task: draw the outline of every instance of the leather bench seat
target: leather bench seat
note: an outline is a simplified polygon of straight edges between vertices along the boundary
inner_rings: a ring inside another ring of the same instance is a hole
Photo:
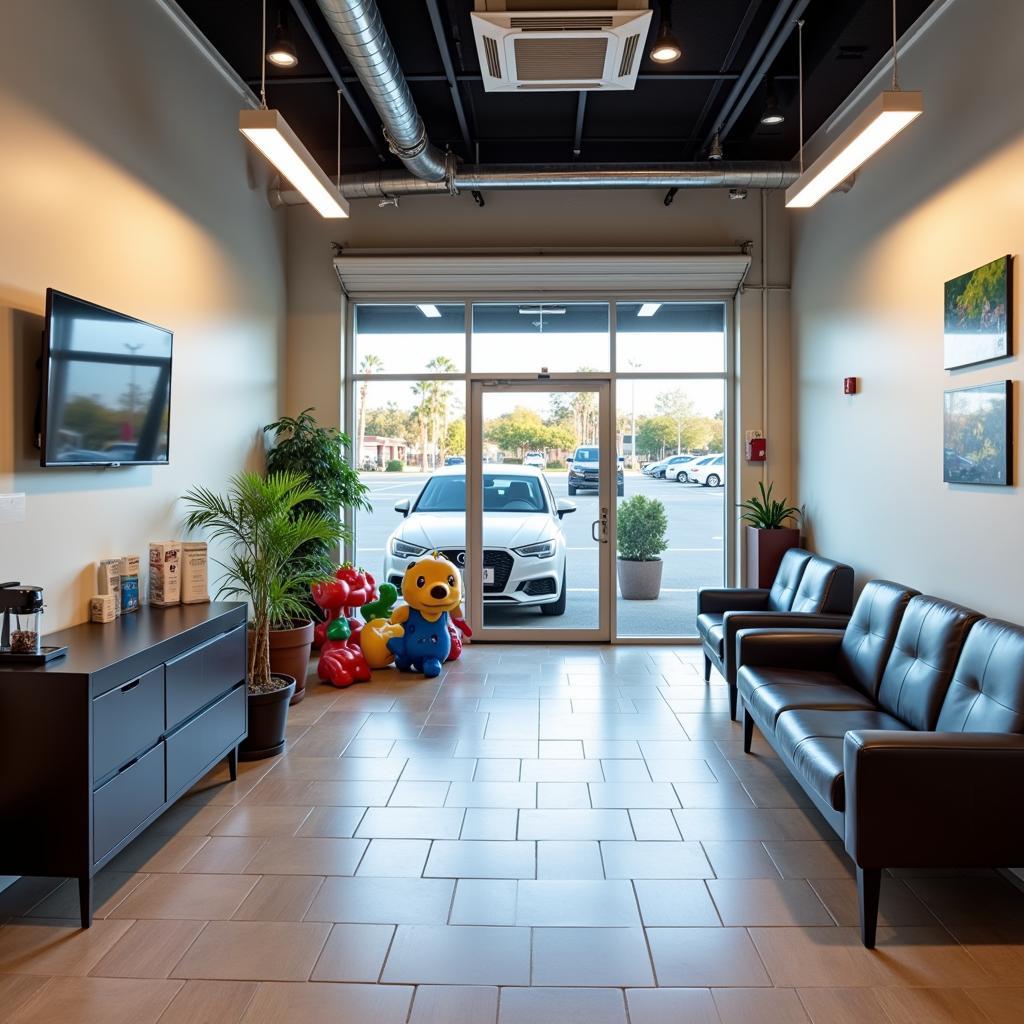
[[[780,715],[792,709],[872,710],[875,705],[866,695],[845,684],[833,675],[819,671],[760,668],[744,668],[739,674],[738,687],[745,704],[754,714],[757,721],[768,727],[774,726]]]

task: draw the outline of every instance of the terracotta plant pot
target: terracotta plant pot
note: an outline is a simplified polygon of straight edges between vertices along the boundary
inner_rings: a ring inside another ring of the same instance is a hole
[[[295,693],[296,679],[274,671],[273,676],[288,683],[279,689],[265,693],[247,693],[248,734],[239,747],[239,759],[245,761],[264,759],[281,753],[284,749],[289,705]]]
[[[758,588],[771,588],[785,551],[800,546],[800,528],[763,529],[750,526],[746,526],[746,586]]]
[[[296,691],[290,703],[296,704],[304,698],[306,677],[311,654],[314,631],[314,623],[309,621],[288,629],[270,631],[269,638],[270,653],[269,657],[272,674],[289,676],[296,681]],[[249,645],[254,644],[255,634],[249,631]]]
[[[619,587],[622,598],[626,600],[654,600],[659,597],[662,577],[663,563],[661,559],[646,561],[635,561],[619,558],[617,562]]]

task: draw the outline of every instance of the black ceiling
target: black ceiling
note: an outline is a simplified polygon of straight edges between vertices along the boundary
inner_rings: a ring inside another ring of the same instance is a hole
[[[736,75],[742,70],[780,0],[672,0],[672,25],[683,46],[683,58],[673,65],[656,65],[645,57],[635,91],[588,93],[578,155],[573,154],[579,93],[485,93],[470,24],[471,0],[436,0],[468,128],[469,147],[461,131],[426,0],[376,0],[432,142],[449,147],[464,161],[485,163],[654,163],[705,159],[704,140],[715,124]],[[832,113],[891,47],[891,0],[811,0],[804,14],[805,116],[808,137]],[[300,64],[289,72],[267,66],[268,105],[278,108],[328,172],[335,172],[336,86],[288,0],[282,0]],[[727,160],[789,160],[798,149],[797,34],[794,30],[771,67],[777,100],[787,118],[783,126],[765,127],[758,122],[767,97],[763,80],[722,145]],[[241,76],[259,89],[261,0],[178,0],[182,7]],[[349,93],[374,138],[370,139],[347,104],[343,104],[343,172],[401,166],[383,148],[379,120],[313,0],[300,0],[346,81]],[[930,0],[898,0],[898,28],[901,33],[924,11]],[[271,29],[277,18],[278,0],[266,0]],[[658,4],[652,2],[651,40],[659,24]]]

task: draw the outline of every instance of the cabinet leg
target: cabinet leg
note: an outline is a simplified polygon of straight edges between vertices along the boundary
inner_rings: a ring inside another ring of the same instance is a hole
[[[234,746],[228,753],[227,758],[227,762],[229,770],[230,780],[237,781],[238,765],[238,747]]]
[[[93,879],[88,876],[80,876],[78,880],[80,905],[81,927],[84,929],[91,927],[93,915]]]

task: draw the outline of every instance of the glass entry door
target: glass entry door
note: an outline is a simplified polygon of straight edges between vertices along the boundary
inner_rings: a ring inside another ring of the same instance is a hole
[[[582,378],[538,381],[473,381],[467,453],[467,515],[466,588],[476,640],[609,640],[612,590],[612,506],[622,481],[622,464],[614,448],[609,381]]]

